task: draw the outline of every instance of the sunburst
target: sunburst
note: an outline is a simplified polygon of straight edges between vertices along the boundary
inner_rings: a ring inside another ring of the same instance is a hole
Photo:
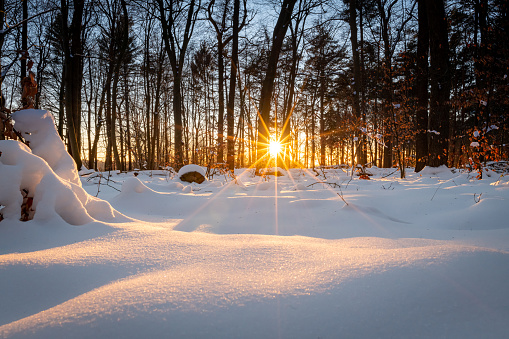
[[[276,158],[283,150],[283,146],[281,142],[282,141],[276,140],[278,139],[273,139],[272,141],[271,139],[268,146],[270,155],[272,158]]]

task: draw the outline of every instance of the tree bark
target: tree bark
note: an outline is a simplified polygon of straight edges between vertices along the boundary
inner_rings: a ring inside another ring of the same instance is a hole
[[[430,83],[431,87],[430,100],[430,146],[429,165],[435,167],[448,164],[449,120],[449,101],[451,85],[451,71],[449,63],[449,49],[447,27],[447,22],[445,14],[444,0],[434,0],[427,2],[428,21],[430,36]]]
[[[27,30],[28,8],[28,0],[22,0],[22,16],[23,20],[22,29],[22,44],[21,48],[23,54],[21,58],[21,78],[21,82],[27,75],[27,63],[28,51],[27,38],[28,34]],[[23,91],[23,89],[20,90]],[[25,104],[24,102],[23,105]]]
[[[2,30],[3,32],[5,20],[5,0],[0,0],[0,30]],[[5,100],[3,96],[2,85],[3,81],[3,77],[1,75],[0,77],[0,110],[3,110],[5,106]],[[4,34],[0,34],[0,73],[3,73],[3,71],[1,63],[3,52]],[[0,118],[0,140],[4,140],[5,139],[4,130],[5,126],[4,125],[3,119]]]
[[[385,12],[384,4],[379,0],[378,5],[379,13],[381,17],[381,32],[384,48],[383,73],[384,85],[382,90],[383,106],[382,104],[383,116],[383,120],[382,124],[385,146],[383,154],[383,168],[391,168],[393,163],[392,159],[393,155],[392,145],[393,133],[392,129],[393,113],[393,105],[392,107],[393,94],[392,81],[393,83],[392,66],[392,57],[390,40],[389,35],[389,27],[391,12],[391,8]]]
[[[234,0],[233,29],[232,52],[229,95],[227,111],[227,161],[230,171],[234,170],[235,151],[234,148],[235,144],[234,131],[234,111],[235,101],[236,85],[238,61],[239,20],[240,0]]]
[[[416,95],[418,103],[418,107],[416,113],[416,163],[415,172],[420,172],[426,165],[428,153],[428,105],[428,62],[429,40],[429,30],[427,18],[426,0],[418,0],[418,24],[417,59],[416,90]]]
[[[351,41],[353,61],[354,84],[353,103],[353,111],[359,125],[360,127],[361,121],[360,99],[361,85],[361,79],[360,62],[358,41],[357,32],[357,11],[356,4],[357,0],[350,0],[349,18],[349,22],[351,33]],[[358,138],[357,149],[357,162],[363,165],[365,164],[364,158],[362,154],[362,150],[363,146],[361,142],[363,138]],[[354,135],[358,136],[360,132],[355,131]]]
[[[83,68],[81,57],[82,51],[82,20],[84,9],[84,0],[73,0],[74,10],[72,22],[70,27],[67,25],[69,9],[66,0],[61,0],[62,24],[64,55],[64,66],[66,70],[64,79],[65,83],[65,101],[67,125],[67,131],[70,153],[76,163],[77,169],[81,168],[82,164],[80,152],[81,148],[81,91]],[[71,36],[71,41],[68,37]]]

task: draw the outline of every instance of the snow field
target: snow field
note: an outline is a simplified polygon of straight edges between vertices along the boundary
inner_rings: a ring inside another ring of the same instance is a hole
[[[143,171],[135,178],[132,173],[97,173],[86,171],[77,183],[72,169],[54,171],[65,157],[60,146],[50,146],[52,157],[36,152],[38,140],[33,139],[32,150],[15,142],[0,142],[0,203],[5,220],[0,221],[0,338],[319,338],[503,338],[509,334],[509,210],[509,176],[491,172],[480,181],[472,173],[444,168],[426,168],[420,175],[408,170],[408,179],[399,179],[393,169],[371,169],[371,180],[360,180],[341,169],[330,169],[317,176],[315,172],[291,168],[284,177],[255,178],[250,170],[236,170],[237,183],[218,176],[200,185],[184,183],[167,171]],[[26,186],[34,193],[35,218],[27,222],[19,221],[20,190]],[[34,122],[46,113],[29,111]],[[26,123],[29,136],[36,137],[34,126]]]

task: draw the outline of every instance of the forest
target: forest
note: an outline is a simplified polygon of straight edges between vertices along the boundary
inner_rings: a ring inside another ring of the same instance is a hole
[[[0,139],[21,138],[9,114],[24,108],[44,109],[53,114],[58,132],[77,166],[98,170],[177,169],[187,164],[228,169],[271,166],[312,168],[320,166],[398,167],[403,178],[408,167],[419,171],[426,166],[461,167],[479,171],[488,162],[508,158],[509,148],[509,6],[506,0],[281,0],[259,1],[235,0],[0,0],[0,59],[1,65]],[[276,157],[269,156],[268,147],[277,143],[281,149]]]

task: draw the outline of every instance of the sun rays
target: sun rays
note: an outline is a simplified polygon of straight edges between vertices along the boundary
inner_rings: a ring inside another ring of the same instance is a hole
[[[279,140],[275,139],[271,140],[270,140],[268,147],[269,147],[269,152],[270,156],[274,158],[278,156],[281,151],[283,150],[283,146],[281,142]]]

